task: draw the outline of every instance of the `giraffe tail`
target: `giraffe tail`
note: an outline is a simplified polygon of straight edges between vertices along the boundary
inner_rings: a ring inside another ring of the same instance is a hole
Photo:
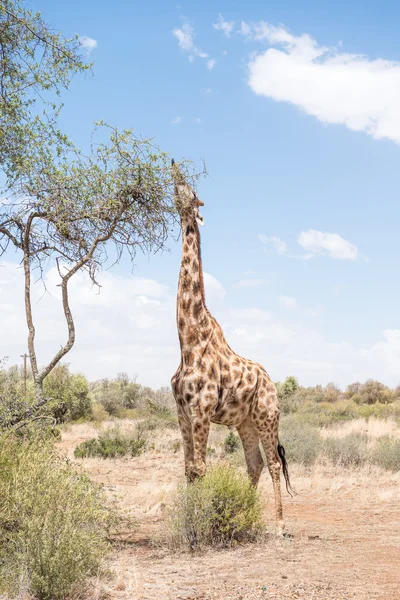
[[[282,469],[285,481],[286,487],[286,489],[290,496],[292,496],[296,494],[295,490],[292,488],[289,475],[287,462],[285,454],[285,450],[283,446],[278,442],[277,451],[282,464]]]

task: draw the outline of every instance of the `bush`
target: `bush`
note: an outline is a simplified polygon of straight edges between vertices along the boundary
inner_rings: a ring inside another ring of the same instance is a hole
[[[342,465],[346,467],[356,467],[361,466],[367,462],[369,458],[369,453],[367,445],[367,437],[359,434],[349,434],[341,438],[326,438],[324,446],[324,453],[332,463]]]
[[[384,419],[392,417],[396,419],[400,419],[400,402],[398,401],[388,404],[384,404],[377,402],[374,404],[367,404],[360,406],[358,410],[359,416],[367,419],[371,417],[381,418]]]
[[[91,409],[91,401],[89,393],[89,386],[88,382],[84,376],[79,374],[71,374],[67,364],[62,364],[55,367],[44,380],[43,388],[44,396],[50,400],[46,405],[46,412],[50,414],[60,423],[71,420],[75,420],[90,417]]]
[[[166,413],[157,413],[159,414],[150,417],[140,422],[140,426],[143,431],[153,431],[157,429],[178,429],[179,427],[178,421],[176,416]]]
[[[207,546],[218,547],[229,547],[236,543],[253,540],[262,529],[262,506],[258,492],[245,475],[239,472],[235,468],[222,465],[218,465],[208,471],[205,477],[187,486],[183,486],[179,488],[169,515],[168,523],[169,527],[167,542],[175,548],[184,548],[195,551]]]
[[[100,423],[110,418],[110,414],[106,411],[102,405],[96,402],[97,403],[93,403],[92,407],[91,416],[91,420],[96,421],[94,422]]]
[[[237,451],[240,447],[240,442],[239,438],[235,435],[233,431],[230,431],[224,442],[224,449],[226,453],[233,453]]]
[[[78,458],[92,457],[109,458],[114,458],[128,455],[133,456],[138,456],[144,452],[146,448],[147,442],[140,428],[136,428],[133,432],[121,432],[120,428],[114,427],[106,430],[99,435],[99,437],[90,439],[85,441],[75,448],[74,455]]]
[[[393,471],[400,471],[400,439],[395,439],[385,436],[378,440],[371,456],[371,462],[385,469]]]
[[[281,419],[280,435],[280,439],[285,449],[286,455],[289,462],[291,461],[306,465],[310,465],[314,463],[322,450],[323,442],[322,438],[317,428],[311,426],[306,423],[300,422],[293,416],[288,416]]]
[[[293,396],[298,390],[300,386],[297,379],[293,376],[288,376],[283,383],[279,382],[275,383],[277,391],[279,400]]]
[[[75,467],[58,456],[50,444],[39,438],[25,443],[8,437],[0,446],[0,593],[15,596],[30,595],[45,600],[56,600],[69,597],[80,589],[87,577],[98,572],[108,551],[107,532],[114,523],[112,513],[106,508],[104,492]]]

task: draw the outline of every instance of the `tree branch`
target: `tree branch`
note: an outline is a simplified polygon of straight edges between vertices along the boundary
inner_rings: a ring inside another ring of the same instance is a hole
[[[105,234],[96,237],[91,246],[87,254],[72,267],[65,275],[61,275],[60,268],[59,272],[62,278],[61,288],[62,292],[62,300],[64,313],[68,329],[68,339],[65,345],[63,345],[46,367],[41,370],[37,377],[37,381],[40,385],[45,378],[60,361],[73,347],[75,340],[75,325],[69,303],[68,285],[69,281],[73,275],[92,260],[95,251],[99,244],[106,242],[111,238],[126,207],[126,203],[121,201],[121,208],[115,216],[109,231]],[[93,280],[93,275],[90,276]]]

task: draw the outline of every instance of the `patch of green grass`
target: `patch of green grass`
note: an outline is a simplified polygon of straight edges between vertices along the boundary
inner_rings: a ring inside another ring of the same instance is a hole
[[[90,439],[85,441],[75,448],[74,454],[76,458],[96,457],[100,457],[105,459],[110,458],[115,458],[128,455],[133,456],[138,456],[146,450],[147,440],[144,436],[140,428],[136,427],[133,432],[122,432],[119,427],[114,427],[106,430],[99,435],[99,437]]]

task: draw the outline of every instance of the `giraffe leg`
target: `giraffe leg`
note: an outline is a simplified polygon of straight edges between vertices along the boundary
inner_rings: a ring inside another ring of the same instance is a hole
[[[265,452],[268,468],[273,484],[275,500],[276,526],[276,533],[279,537],[283,536],[283,532],[285,527],[283,515],[280,478],[281,468],[281,462],[278,453],[278,438],[277,431],[272,434],[270,430],[268,430],[260,433],[260,438]]]
[[[252,423],[250,418],[248,416],[237,428],[238,433],[242,442],[246,461],[248,474],[254,486],[257,486],[260,476],[264,466],[264,462],[260,451],[259,442],[259,436]]]
[[[193,451],[194,458],[193,461],[193,466],[190,479],[192,481],[198,477],[203,477],[206,472],[206,459],[207,445],[210,427],[210,420],[208,416],[203,414],[196,414],[192,421]]]
[[[253,408],[251,419],[256,430],[265,452],[267,465],[273,484],[275,503],[276,525],[276,532],[277,536],[282,536],[285,527],[283,517],[280,477],[282,464],[278,452],[278,441],[279,409],[275,389],[271,389],[260,387],[257,400]]]
[[[188,480],[190,480],[193,469],[194,461],[194,455],[193,442],[192,427],[191,423],[189,419],[184,413],[182,409],[178,405],[178,419],[182,437],[183,443],[184,456],[185,468],[185,474]]]

